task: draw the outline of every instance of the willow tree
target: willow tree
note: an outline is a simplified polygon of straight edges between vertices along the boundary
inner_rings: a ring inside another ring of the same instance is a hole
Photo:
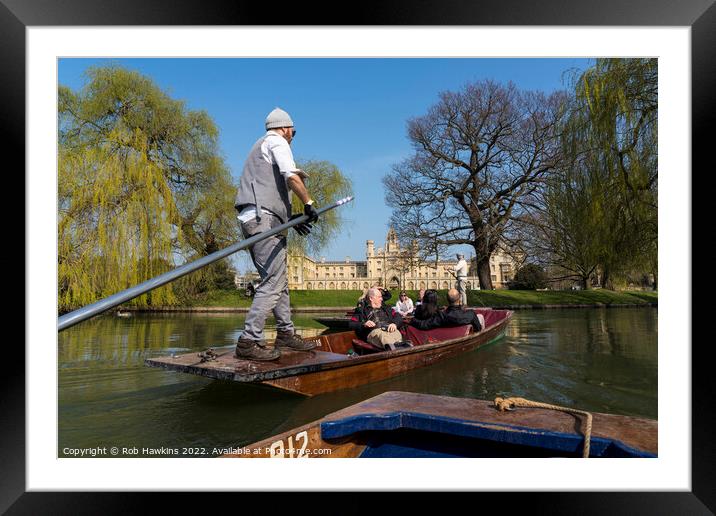
[[[453,245],[469,245],[474,247],[480,284],[482,289],[492,289],[489,258],[503,244],[514,220],[521,210],[521,202],[539,188],[546,175],[560,162],[560,150],[557,132],[565,95],[559,92],[548,95],[538,92],[521,91],[511,83],[504,85],[488,80],[466,85],[461,91],[441,93],[439,102],[430,108],[426,115],[408,121],[408,136],[414,147],[414,156],[396,165],[383,179],[388,204],[394,208],[392,224],[403,242],[416,242],[424,256],[437,256]]]
[[[113,66],[87,69],[86,84],[77,92],[60,85],[58,113],[59,142],[58,183],[58,285],[60,311],[89,303],[161,273],[187,257],[206,254],[236,239],[236,225],[233,210],[234,189],[229,172],[218,151],[218,129],[205,112],[188,110],[183,102],[171,98],[148,78],[136,72]],[[138,298],[135,303],[167,304],[177,301],[170,285]]]
[[[557,273],[552,275],[551,281],[559,281],[567,279],[578,280],[584,289],[590,288],[592,278],[596,276],[602,263],[606,244],[612,238],[610,225],[611,215],[611,204],[605,196],[604,186],[601,182],[601,176],[588,170],[594,163],[583,156],[565,163],[551,174],[540,193],[539,201],[535,201],[530,205],[531,210],[522,217],[520,231],[521,244],[527,255],[535,261]]]
[[[297,163],[298,167],[308,174],[306,181],[306,186],[317,206],[322,207],[329,205],[352,194],[352,184],[349,178],[340,171],[337,166],[327,161],[311,160]],[[294,254],[317,254],[339,235],[338,234],[344,224],[345,220],[341,209],[335,209],[322,214],[318,222],[312,226],[311,234],[306,237],[301,237],[294,231],[290,231],[288,239],[289,253]],[[292,192],[292,208],[295,213],[302,213],[303,205],[296,195]]]
[[[588,156],[593,165],[583,170],[604,186],[599,200],[608,206],[606,223],[610,229],[603,247],[603,254],[600,261],[604,284],[609,284],[613,275],[622,275],[637,267],[646,267],[657,277],[658,207],[657,125],[658,113],[658,67],[656,59],[597,59],[595,65],[577,76],[574,81],[575,103],[562,135],[566,152],[573,156]]]

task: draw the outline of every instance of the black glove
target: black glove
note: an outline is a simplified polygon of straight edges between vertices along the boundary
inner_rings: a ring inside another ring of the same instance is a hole
[[[304,214],[308,216],[309,217],[307,221],[309,223],[315,223],[318,219],[318,214],[316,210],[312,204],[305,204],[304,207]]]
[[[305,223],[300,223],[292,227],[302,236],[309,235],[312,227],[308,222],[303,222]],[[303,216],[303,214],[295,214],[290,217],[289,221]]]

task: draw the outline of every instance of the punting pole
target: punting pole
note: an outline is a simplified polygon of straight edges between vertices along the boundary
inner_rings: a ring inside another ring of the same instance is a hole
[[[302,215],[270,230],[253,236],[225,248],[169,271],[130,288],[74,311],[63,315],[58,318],[58,331],[61,331],[150,291],[226,257],[240,250],[247,248],[264,239],[308,220],[308,216]],[[349,196],[317,211],[319,215],[351,201],[355,197]]]

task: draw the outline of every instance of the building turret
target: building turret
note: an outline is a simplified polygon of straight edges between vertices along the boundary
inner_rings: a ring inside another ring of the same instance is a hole
[[[396,233],[392,227],[390,227],[386,237],[386,252],[394,252],[398,250],[399,246]]]
[[[373,257],[374,255],[374,241],[369,239],[366,243],[366,253],[367,257]]]

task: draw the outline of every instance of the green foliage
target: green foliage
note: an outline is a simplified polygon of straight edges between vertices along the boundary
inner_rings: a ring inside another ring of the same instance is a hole
[[[172,283],[173,288],[178,297],[183,304],[190,304],[200,299],[208,293],[216,291],[229,290],[235,290],[234,275],[234,271],[230,266],[228,260],[225,259],[200,269],[179,279]],[[200,258],[197,255],[195,259]]]
[[[306,181],[306,187],[317,207],[323,207],[329,205],[342,198],[352,195],[352,182],[333,164],[326,161],[311,161],[297,163],[297,166],[309,175]],[[335,209],[322,214],[317,224],[314,224],[309,236],[301,237],[294,231],[290,231],[288,237],[289,251],[293,254],[303,253],[309,255],[316,255],[329,243],[337,237],[344,223],[343,213],[342,209]],[[292,192],[292,205],[294,213],[302,213],[303,205],[296,195]]]
[[[563,269],[566,273],[580,279],[583,288],[589,288],[589,279],[596,271],[604,254],[605,242],[609,237],[610,226],[607,220],[610,214],[610,208],[605,205],[605,191],[598,175],[589,173],[585,168],[590,164],[574,159],[571,164],[555,172],[546,183],[544,192],[545,208],[537,228],[550,256],[549,261]]]
[[[575,80],[575,104],[565,128],[563,141],[566,152],[582,163],[581,172],[588,176],[587,181],[596,188],[589,194],[595,204],[599,204],[600,222],[609,230],[598,233],[601,246],[599,264],[604,283],[609,284],[611,277],[624,276],[636,268],[656,274],[657,265],[658,211],[657,121],[658,117],[658,67],[656,59],[598,59],[594,65]]]
[[[547,277],[545,271],[539,266],[535,264],[526,264],[517,271],[513,280],[508,287],[512,290],[533,290],[546,288],[547,284]]]
[[[627,285],[627,277],[647,273],[657,276],[657,197],[658,193],[657,158],[658,73],[656,59],[597,59],[594,66],[574,78],[574,92],[561,131],[562,163],[548,179],[540,193],[537,212],[527,220],[538,242],[536,248],[546,264],[557,267],[558,279],[579,278],[584,288],[589,288],[592,279],[599,278],[603,287],[610,288]]]
[[[87,82],[80,91],[59,86],[58,239],[58,293],[60,310],[64,311],[85,305],[173,268],[179,258],[207,254],[235,240],[236,228],[233,206],[234,187],[217,145],[218,130],[206,112],[188,110],[182,101],[173,100],[149,79],[136,72],[112,66],[88,69]],[[172,304],[178,302],[171,286],[164,286],[136,299],[132,304]]]

